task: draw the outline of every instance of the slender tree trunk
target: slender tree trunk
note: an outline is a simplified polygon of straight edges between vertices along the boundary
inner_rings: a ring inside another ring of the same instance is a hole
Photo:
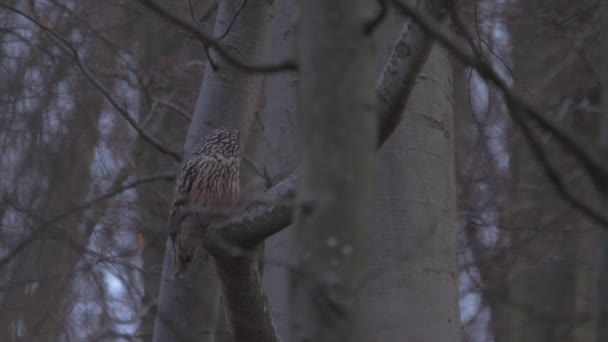
[[[167,248],[165,255],[154,336],[154,341],[160,342],[184,339],[200,341],[213,341],[218,317],[220,298],[220,289],[213,259],[204,252],[199,253],[198,261],[184,279],[173,279],[171,265],[171,248]],[[218,127],[225,126],[238,128],[241,132],[242,144],[245,144],[258,97],[262,81],[261,75],[238,70],[226,63],[217,54],[211,53],[215,64],[218,68],[214,70],[212,65],[208,64],[185,145],[186,154],[207,133]],[[237,16],[235,16],[242,2],[235,0],[221,1],[218,11],[214,36],[221,36],[228,30],[221,43],[238,57],[252,61],[264,59],[274,4],[263,1],[248,1]]]
[[[293,317],[291,329],[291,341],[366,341],[365,298],[361,289],[365,280],[367,247],[371,194],[373,153],[376,142],[376,124],[373,112],[373,59],[369,36],[363,34],[364,18],[361,13],[366,1],[342,0],[338,1],[310,0],[302,3],[302,19],[300,24],[299,47],[302,82],[299,89],[299,121],[301,132],[301,176],[299,183],[294,238],[291,244],[294,264],[291,274],[290,310]]]

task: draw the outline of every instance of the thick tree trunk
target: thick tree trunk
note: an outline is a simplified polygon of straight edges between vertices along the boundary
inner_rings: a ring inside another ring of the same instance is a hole
[[[410,98],[403,121],[379,152],[378,184],[376,193],[374,230],[371,239],[370,273],[367,287],[370,304],[370,323],[374,341],[460,341],[456,252],[452,98],[451,64],[448,53],[439,46],[435,45]]]
[[[291,271],[290,308],[293,317],[290,329],[291,341],[365,341],[367,319],[364,314],[365,299],[361,288],[365,280],[367,247],[371,193],[373,153],[376,142],[376,124],[373,112],[373,61],[370,39],[363,34],[364,17],[361,10],[366,1],[341,0],[337,1],[311,0],[303,2],[299,41],[299,60],[302,81],[299,90],[298,122],[301,133],[301,170],[299,182],[294,237],[291,245],[294,265]]]
[[[166,248],[157,318],[154,335],[155,342],[184,340],[213,341],[220,302],[220,289],[213,259],[205,253],[199,253],[198,261],[184,279],[173,279],[171,265],[171,248]],[[241,71],[226,63],[216,53],[210,53],[218,69],[214,70],[210,64],[207,67],[185,146],[186,154],[207,133],[215,128],[225,126],[238,128],[241,132],[242,144],[245,144],[262,81],[261,75]],[[263,1],[248,1],[233,22],[242,1],[228,0],[220,3],[216,21],[215,36],[221,36],[228,30],[221,42],[225,47],[242,59],[253,61],[260,61],[264,57],[274,4]]]

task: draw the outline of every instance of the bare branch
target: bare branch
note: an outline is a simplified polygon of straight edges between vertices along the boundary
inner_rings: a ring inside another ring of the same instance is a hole
[[[547,177],[554,185],[556,189],[565,201],[595,221],[605,226],[608,226],[608,215],[605,213],[587,204],[581,199],[576,197],[572,192],[559,174],[556,167],[551,162],[543,149],[541,142],[534,134],[531,128],[523,119],[522,115],[512,115],[513,120],[520,128],[534,155],[540,163],[544,172]],[[511,103],[506,103],[512,113],[517,110]]]
[[[221,279],[225,302],[225,309],[229,318],[229,323],[232,327],[234,341],[261,341],[270,342],[279,341],[270,313],[270,306],[264,291],[262,281],[258,269],[258,263],[257,258],[216,256],[217,273]],[[243,285],[247,285],[244,291]]]
[[[175,173],[171,172],[166,172],[135,179],[121,186],[115,188],[103,194],[81,204],[75,206],[57,215],[49,220],[45,220],[40,227],[30,234],[30,236],[20,242],[6,255],[0,259],[0,269],[5,266],[30,243],[38,238],[40,234],[49,229],[66,218],[80,211],[88,209],[100,202],[107,200],[139,185],[159,181],[172,181],[175,177]]]
[[[401,33],[385,66],[376,84],[376,92],[378,104],[379,128],[379,146],[390,136],[396,127],[402,121],[403,110],[420,71],[431,50],[433,42],[423,29],[410,19],[407,19]],[[444,16],[451,4],[450,0],[433,1],[426,7],[432,17],[438,20]]]
[[[191,34],[202,42],[202,43],[211,47],[223,58],[232,65],[245,71],[255,72],[269,73],[291,71],[295,71],[298,69],[294,61],[286,61],[278,63],[268,64],[256,64],[244,61],[234,56],[222,45],[216,40],[212,38],[205,33],[199,30],[191,24],[177,17],[161,7],[153,1],[149,0],[138,0],[141,2],[151,10],[169,22],[187,32]]]
[[[270,204],[264,204],[255,206],[247,210],[242,214],[225,221],[219,222],[208,228],[207,235],[205,241],[205,248],[214,254],[220,254],[225,253],[226,244],[246,247],[250,247],[285,228],[291,223],[291,219],[293,208],[293,199],[295,196],[295,182],[297,177],[295,172],[276,184],[265,193],[269,198]]]
[[[234,23],[238,17],[247,2],[247,0],[243,0],[230,22],[227,26],[223,33],[218,37],[216,38],[218,41],[222,39],[227,36]]]
[[[57,222],[70,215],[76,212],[87,209],[96,204],[105,200],[109,199],[137,186],[148,183],[160,181],[173,181],[176,175],[175,172],[165,172],[142,177],[132,180],[103,194],[81,204],[73,207],[67,211],[57,216],[50,222]]]
[[[188,121],[192,121],[192,116],[188,111],[177,104],[167,99],[158,98],[154,98],[153,101],[157,103],[165,106],[171,109]]]

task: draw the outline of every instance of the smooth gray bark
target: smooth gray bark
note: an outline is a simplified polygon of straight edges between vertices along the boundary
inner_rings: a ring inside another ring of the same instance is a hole
[[[366,1],[341,0],[337,1],[310,0],[303,2],[298,46],[301,80],[298,97],[298,121],[300,133],[301,162],[295,218],[294,237],[292,244],[293,265],[290,276],[290,309],[292,317],[290,331],[291,341],[366,341],[365,299],[360,287],[366,273],[366,262],[374,149],[376,141],[373,88],[373,57],[369,37],[364,36],[362,28],[364,21],[361,10]]]
[[[260,143],[259,149],[256,153],[267,173],[268,180],[273,184],[290,173],[297,167],[298,155],[296,148],[296,93],[299,80],[299,75],[292,73],[282,73],[267,76],[265,89],[266,93],[264,109],[260,112],[261,122],[252,123],[252,129],[258,130]],[[290,227],[268,238],[265,243],[264,285],[268,296],[275,325],[280,336],[285,339],[288,332],[288,317],[289,313],[287,299],[289,269],[285,265],[289,259],[292,231]],[[300,0],[285,0],[278,3],[273,29],[271,54],[278,60],[293,59],[296,53],[295,49]],[[290,208],[286,208],[288,221],[292,218]]]
[[[380,150],[373,233],[371,237],[370,275],[367,287],[370,305],[370,325],[373,332],[373,341],[460,341],[456,252],[453,138],[453,125],[451,91],[451,67],[448,53],[439,46],[435,46],[411,95],[403,121]]]
[[[385,141],[401,121],[404,113],[403,109],[406,104],[418,77],[418,73],[426,61],[434,42],[425,31],[410,18],[406,18],[399,37],[393,47],[391,58],[387,62],[377,82],[377,92],[379,120],[379,141]],[[438,0],[429,2],[421,1],[416,2],[422,2],[424,11],[429,17],[438,20],[446,14],[451,4],[451,0]]]
[[[224,299],[224,305],[226,316],[232,337],[231,341],[249,341],[274,342],[279,340],[271,318],[269,304],[263,289],[257,258],[239,257],[233,257],[222,255],[215,258],[219,276],[221,280]],[[256,255],[253,249],[252,256]]]

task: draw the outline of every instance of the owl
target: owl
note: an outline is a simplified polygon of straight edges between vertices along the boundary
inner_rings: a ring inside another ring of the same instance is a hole
[[[222,214],[226,215],[227,210],[236,206],[239,198],[239,179],[241,155],[240,137],[237,130],[229,128],[221,128],[213,131],[204,137],[193,150],[189,158],[182,163],[178,172],[174,196],[170,212],[169,225],[169,234],[172,241],[173,254],[172,260],[174,275],[182,276],[193,259],[197,245],[203,240],[210,221]]]

